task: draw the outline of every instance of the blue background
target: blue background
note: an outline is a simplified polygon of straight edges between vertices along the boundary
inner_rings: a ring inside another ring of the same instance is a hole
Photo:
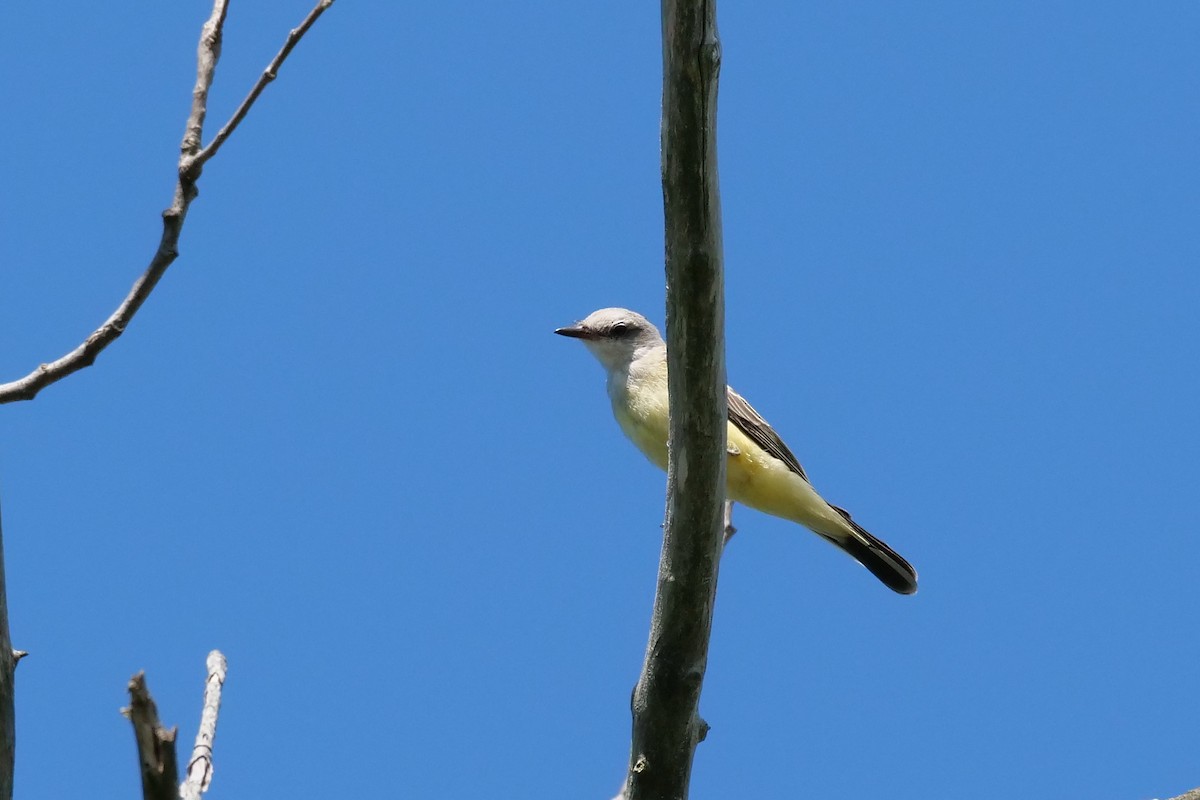
[[[318,24],[202,179],[175,265],[124,336],[92,368],[0,413],[0,480],[14,645],[33,653],[18,669],[18,797],[138,796],[124,684],[140,668],[188,753],[199,715],[205,653],[220,647],[230,662],[211,796],[612,797],[627,766],[630,692],[642,662],[660,544],[664,478],[623,439],[610,415],[599,368],[580,346],[550,333],[603,305],[628,305],[662,323],[664,295],[659,157],[660,39],[657,3],[338,2]],[[714,729],[697,752],[692,797],[1163,798],[1199,784],[1196,490],[1200,234],[1200,7],[1191,2],[767,3],[721,3],[720,169],[725,226],[729,378],[790,442],[820,490],[918,565],[923,587],[913,599],[892,595],[851,561],[794,526],[744,509],[724,561],[702,714]],[[8,6],[0,32],[0,380],[11,380],[74,347],[115,308],[156,247],[188,108],[204,2],[73,2]],[[308,2],[233,3],[210,109],[209,137],[230,114]]]

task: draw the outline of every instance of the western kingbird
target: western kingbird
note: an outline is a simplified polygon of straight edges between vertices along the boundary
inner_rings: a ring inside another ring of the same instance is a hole
[[[742,397],[727,386],[728,416],[727,499],[805,526],[856,559],[889,588],[905,595],[917,591],[917,574],[913,567],[890,547],[857,524],[845,510],[827,503],[814,489],[797,459],[767,422]],[[555,333],[581,340],[607,371],[607,389],[615,416],[624,434],[658,467],[667,469],[669,420],[666,344],[656,327],[641,315],[623,308],[607,308],[596,311],[577,324],[557,329]]]

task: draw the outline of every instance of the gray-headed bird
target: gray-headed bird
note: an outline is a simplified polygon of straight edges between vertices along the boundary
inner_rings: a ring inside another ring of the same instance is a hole
[[[728,413],[727,499],[803,525],[849,554],[895,592],[912,595],[917,589],[917,574],[913,567],[890,547],[857,524],[846,511],[825,501],[812,486],[799,462],[769,424],[741,396],[727,387]],[[666,344],[656,327],[641,315],[623,308],[607,308],[596,311],[577,324],[557,329],[556,333],[581,340],[607,371],[607,389],[615,416],[624,434],[659,468],[667,469],[669,424]]]

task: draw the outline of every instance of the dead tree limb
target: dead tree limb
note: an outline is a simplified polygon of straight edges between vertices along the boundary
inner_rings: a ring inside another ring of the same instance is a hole
[[[212,777],[213,747],[223,685],[227,669],[226,659],[218,650],[212,650],[206,660],[207,674],[201,720],[193,752],[188,764],[187,775],[183,783],[179,783],[176,747],[177,729],[164,727],[160,721],[155,703],[148,690],[143,671],[137,674],[129,681],[130,706],[121,712],[132,722],[137,745],[144,800],[198,800],[208,788]]]
[[[98,355],[121,335],[178,254],[178,242],[190,204],[198,195],[197,183],[203,166],[229,137],[301,38],[334,0],[320,0],[299,26],[290,32],[282,47],[232,117],[208,146],[201,148],[209,92],[220,55],[222,32],[229,0],[214,0],[212,12],[203,26],[198,47],[197,74],[190,111],[185,128],[172,203],[164,212],[161,239],[148,267],[110,317],[74,350],[51,362],[42,364],[23,378],[0,385],[0,404],[33,399],[42,389],[94,363]],[[143,784],[146,797],[176,797],[178,793],[173,731],[162,730],[140,674],[130,684],[132,700],[129,711],[134,723],[143,759]],[[12,650],[9,636],[2,549],[0,545],[0,800],[12,800],[15,739],[14,700],[14,666],[24,652]]]
[[[245,116],[266,85],[274,79],[280,67],[300,39],[334,0],[320,0],[299,26],[290,32],[284,44],[231,118],[207,147],[201,148],[208,95],[220,54],[221,41],[228,0],[215,0],[212,13],[202,29],[198,51],[198,69],[191,110],[185,128],[172,203],[162,214],[163,228],[159,244],[147,268],[117,308],[106,321],[73,350],[52,362],[42,364],[23,378],[0,385],[0,404],[33,399],[42,389],[94,363],[98,355],[121,335],[178,255],[178,242],[189,207],[198,194],[196,185],[204,164],[211,159]]]
[[[210,785],[213,771],[213,746],[221,700],[221,693],[227,670],[227,661],[220,651],[212,650],[206,660],[207,674],[201,720],[192,755],[188,764],[186,777],[180,789],[180,795],[183,800],[198,800]]]
[[[11,645],[8,619],[4,573],[2,539],[2,524],[0,524],[0,800],[11,800],[13,793],[14,759],[15,751],[15,717],[14,706],[15,686],[14,682],[16,662],[26,654],[22,651],[14,651]]]
[[[726,527],[724,514],[727,410],[725,390],[723,260],[715,133],[717,82],[721,54],[715,19],[715,0],[662,0],[664,71],[662,126],[662,176],[665,217],[670,433],[667,506],[663,548],[646,659],[632,699],[633,731],[629,768],[622,794],[629,800],[682,800],[687,797],[694,750],[708,730],[697,710],[706,665],[719,562]]]
[[[130,706],[121,712],[131,720],[137,745],[144,800],[176,800],[179,796],[176,750],[176,728],[166,729],[160,722],[156,706],[146,686],[144,672],[139,672],[129,681]]]

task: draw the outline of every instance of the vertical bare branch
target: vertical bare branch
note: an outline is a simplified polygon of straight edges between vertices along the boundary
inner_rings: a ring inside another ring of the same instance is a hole
[[[233,116],[210,145],[202,150],[201,146],[208,96],[219,57],[227,0],[214,0],[213,11],[202,28],[198,49],[197,79],[193,92],[192,106],[185,128],[172,203],[162,214],[163,228],[159,244],[146,270],[137,280],[116,311],[80,345],[65,355],[51,362],[42,364],[22,378],[0,385],[0,404],[33,399],[42,389],[94,363],[98,355],[121,335],[178,254],[178,242],[190,204],[197,196],[196,186],[203,164],[215,154],[219,147],[237,126],[303,35],[333,0],[320,0],[298,28],[290,32],[284,46],[269,64],[264,78],[260,78]]]
[[[176,755],[176,729],[166,729],[159,720],[156,705],[147,688],[144,673],[139,672],[129,681],[130,707],[121,711],[132,721],[138,750],[144,800],[176,800],[179,791]]]
[[[697,710],[706,664],[720,553],[725,533],[726,404],[723,327],[724,323],[722,245],[715,133],[717,82],[720,60],[714,0],[663,0],[664,82],[662,128],[662,161],[666,238],[667,316],[670,407],[670,450],[666,522],[658,582],[645,663],[633,697],[633,737],[629,769],[622,795],[631,800],[682,800],[687,797],[694,750],[708,730]]]
[[[202,793],[209,788],[213,771],[213,745],[221,700],[221,693],[227,670],[227,661],[219,650],[212,650],[206,660],[207,674],[201,720],[192,755],[188,764],[186,778],[180,789],[180,796],[185,800],[199,800]]]
[[[4,564],[3,566],[2,525],[0,523],[0,800],[11,800],[13,793],[14,759],[15,751],[14,680],[16,663],[24,653],[14,652],[11,645],[7,608]]]

